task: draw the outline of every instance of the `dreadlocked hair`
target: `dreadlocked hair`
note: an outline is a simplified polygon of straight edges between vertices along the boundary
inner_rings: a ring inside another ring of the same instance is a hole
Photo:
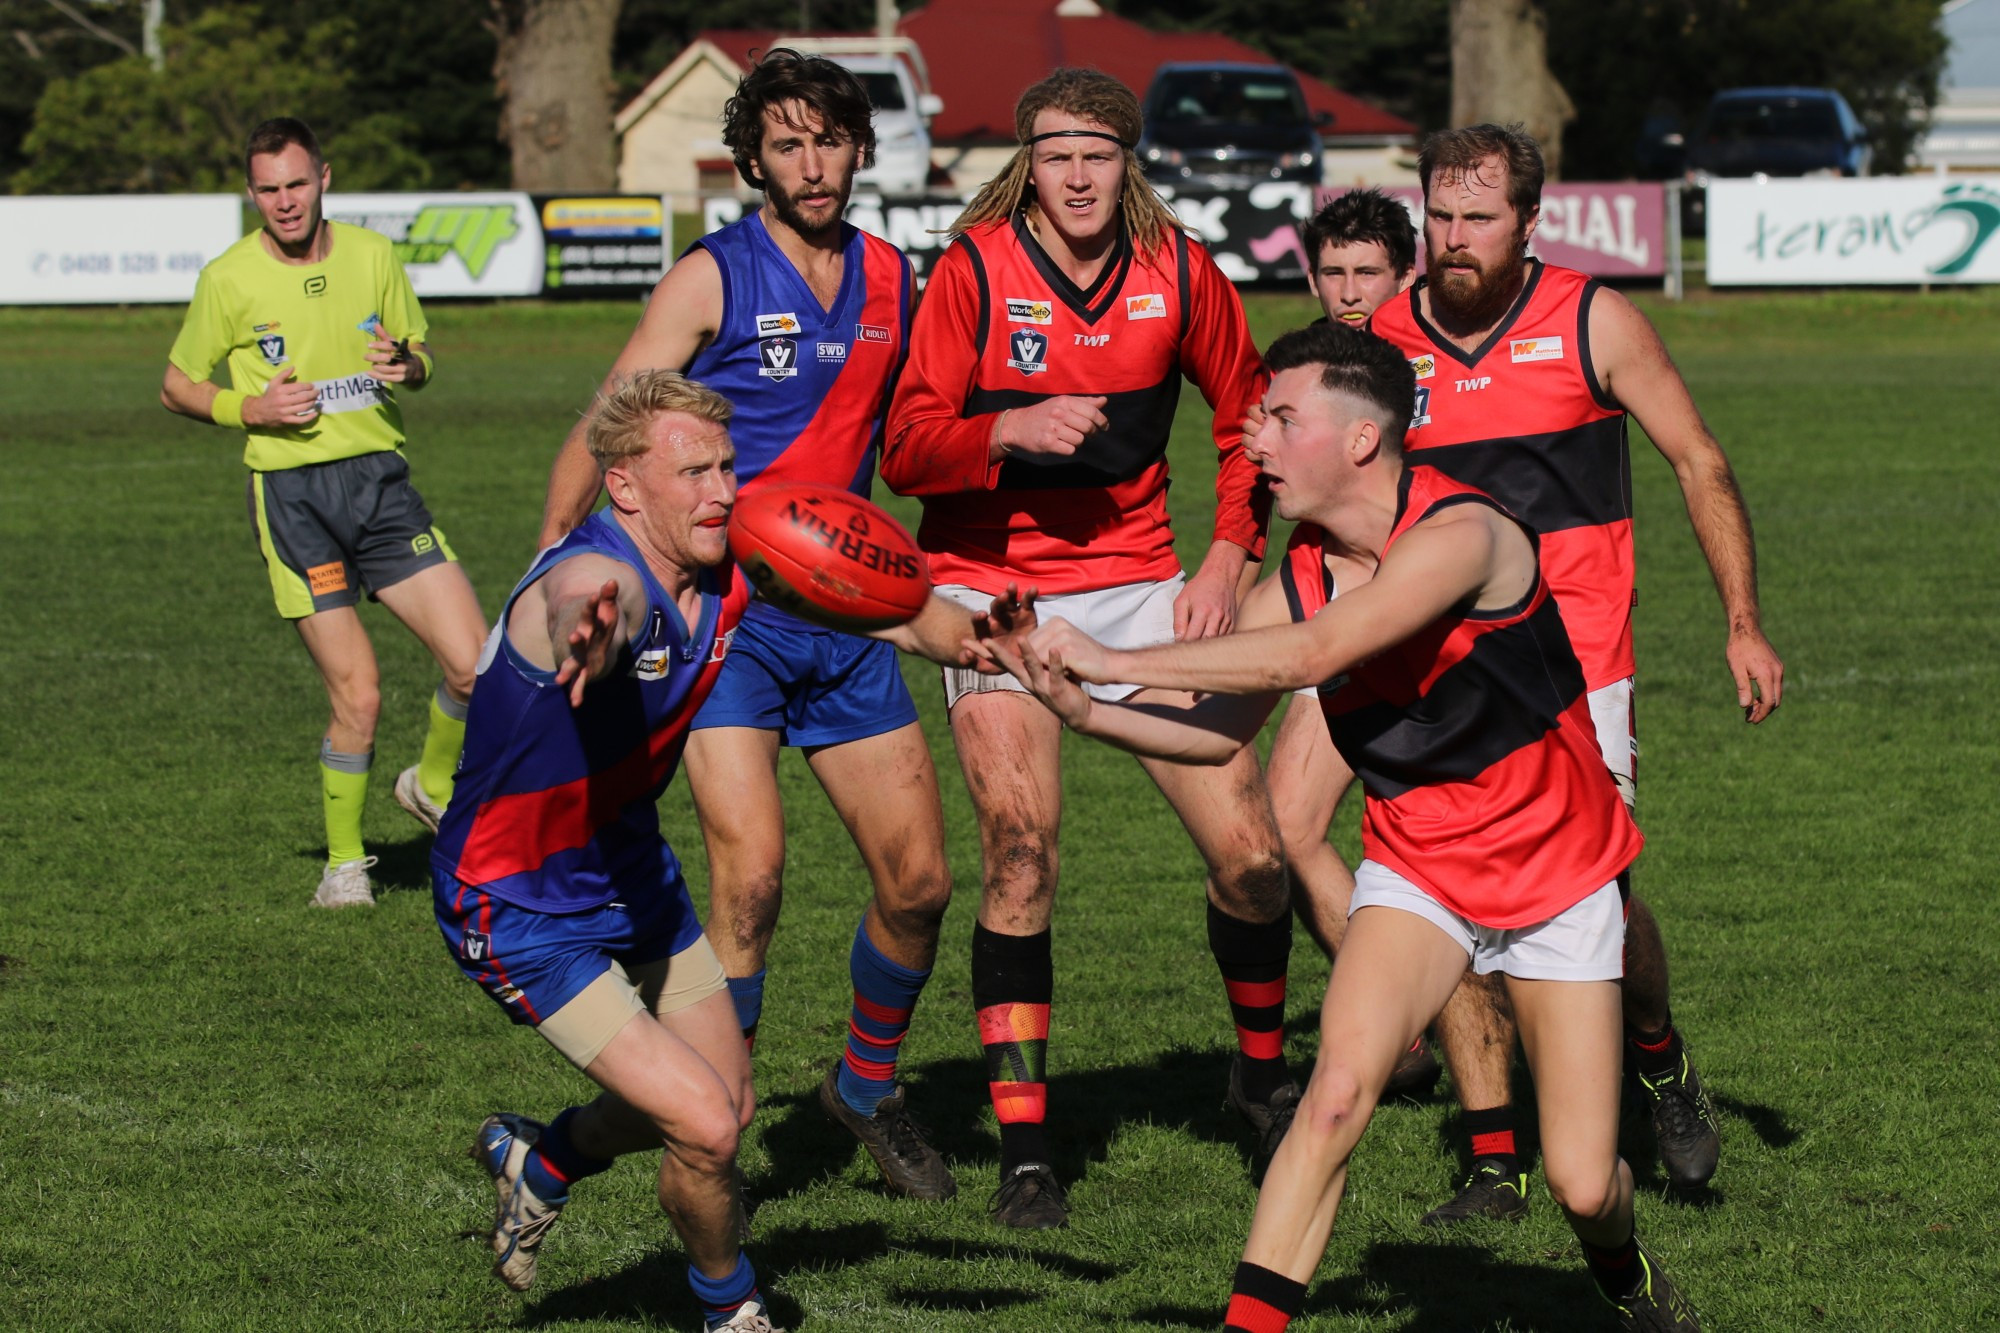
[[[1061,67],[1023,92],[1015,109],[1016,138],[1021,145],[1003,170],[985,185],[946,231],[954,238],[984,223],[1007,218],[1028,204],[1033,194],[1031,171],[1034,146],[1029,143],[1037,116],[1044,111],[1056,111],[1103,125],[1123,141],[1124,176],[1121,193],[1121,222],[1139,255],[1151,255],[1174,231],[1186,229],[1145,177],[1131,145],[1139,141],[1144,125],[1138,98],[1122,82],[1097,70]]]

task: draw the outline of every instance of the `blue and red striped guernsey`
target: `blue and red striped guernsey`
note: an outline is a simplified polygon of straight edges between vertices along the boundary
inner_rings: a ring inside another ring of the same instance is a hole
[[[689,363],[687,374],[730,400],[734,413],[729,428],[737,453],[738,494],[747,496],[766,483],[814,482],[869,496],[893,386],[907,353],[912,285],[909,261],[896,247],[844,223],[842,282],[831,309],[826,309],[765,228],[759,212],[695,241],[717,264],[723,285],[724,309],[715,336]],[[760,601],[752,614],[756,619],[780,618],[790,627],[832,634]]]
[[[1449,612],[1410,638],[1320,687],[1331,738],[1364,785],[1363,853],[1415,883],[1452,911],[1481,925],[1508,930],[1550,919],[1614,879],[1635,860],[1643,844],[1598,750],[1582,672],[1547,582],[1541,575],[1519,604],[1494,612]],[[1454,504],[1482,504],[1506,513],[1492,498],[1427,466],[1408,466],[1401,480],[1397,517],[1382,556],[1413,526]],[[1280,569],[1294,621],[1305,621],[1325,605],[1329,592],[1321,533],[1302,524]]]
[[[1492,496],[1540,534],[1544,573],[1560,606],[1589,688],[1596,689],[1634,675],[1631,621],[1635,592],[1631,488],[1626,415],[1597,379],[1588,338],[1590,310],[1600,284],[1575,271],[1530,260],[1522,294],[1482,346],[1468,353],[1448,341],[1422,313],[1418,287],[1375,311],[1369,327],[1407,354],[1417,372],[1418,406],[1404,446],[1410,456]]]
[[[481,657],[454,797],[441,822],[430,860],[444,876],[518,906],[554,914],[585,910],[678,879],[678,861],[662,838],[655,803],[677,769],[691,719],[713,687],[751,588],[732,562],[702,573],[700,621],[691,630],[613,516],[600,510],[542,555],[508,599]],[[650,617],[613,672],[587,689],[582,706],[574,709],[552,674],[523,660],[504,635],[515,598],[558,563],[586,552],[608,556],[638,570],[646,585]]]

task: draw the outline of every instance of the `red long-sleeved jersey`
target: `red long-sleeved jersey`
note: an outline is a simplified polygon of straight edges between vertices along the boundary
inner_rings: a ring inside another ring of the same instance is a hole
[[[1183,374],[1196,384],[1215,413],[1213,433],[1220,457],[1214,535],[1261,558],[1270,502],[1254,464],[1244,455],[1239,427],[1266,382],[1236,291],[1200,246],[1178,231],[1151,254],[1139,256],[1123,236],[1094,284],[1080,289],[1049,259],[1020,215],[974,228],[951,246],[930,276],[914,325],[910,356],[893,401],[880,471],[891,490],[924,500],[919,537],[935,580],[997,592],[1011,580],[1051,593],[1071,593],[1171,577],[1180,572],[1168,519],[1166,450]],[[1110,429],[1092,436],[1070,457],[1019,455],[990,462],[989,443],[997,414],[1061,395],[1103,395]]]

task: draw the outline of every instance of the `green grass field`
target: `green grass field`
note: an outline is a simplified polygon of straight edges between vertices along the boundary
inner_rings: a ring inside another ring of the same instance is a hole
[[[309,912],[322,849],[314,761],[325,701],[295,635],[273,614],[245,516],[239,438],[168,416],[156,394],[179,311],[0,312],[0,605],[12,630],[0,653],[0,1327],[46,1329],[696,1328],[681,1259],[638,1159],[580,1188],[525,1299],[487,1276],[488,1186],[463,1151],[480,1116],[507,1107],[543,1117],[586,1094],[582,1079],[457,975],[432,922],[424,841],[388,790],[417,747],[434,672],[413,641],[372,607],[386,702],[367,831],[385,893],[375,911]],[[1999,300],[1987,294],[1724,297],[1653,311],[1739,472],[1760,536],[1767,628],[1789,664],[1785,707],[1761,730],[1743,726],[1723,664],[1721,617],[1666,466],[1635,437],[1645,853],[1637,877],[1668,931],[1679,1017],[1721,1106],[1724,1164],[1707,1199],[1675,1202],[1639,1134],[1640,1225],[1716,1329],[1972,1329],[1999,1326],[1999,951],[1991,847],[1999,785]],[[977,845],[930,669],[908,666],[939,756],[960,901],[905,1053],[914,1101],[958,1170],[959,1200],[935,1207],[890,1200],[810,1097],[845,1025],[847,945],[864,890],[858,859],[794,754],[783,767],[793,854],[756,1065],[762,1106],[742,1156],[757,1206],[754,1253],[782,1324],[813,1330],[1212,1329],[1253,1209],[1246,1136],[1220,1104],[1232,1037],[1201,921],[1198,860],[1132,761],[1083,741],[1070,743],[1051,1059],[1052,1128],[1076,1221],[1055,1235],[1002,1234],[984,1216],[997,1152],[967,979]],[[1457,1173],[1448,1101],[1386,1106],[1359,1151],[1347,1203],[1300,1329],[1608,1329],[1560,1216],[1539,1190],[1528,1222],[1435,1234],[1415,1225]],[[631,306],[437,307],[440,381],[409,407],[414,474],[492,613],[532,552],[548,458],[634,319]],[[1212,455],[1192,394],[1175,440],[1183,554],[1204,544]],[[1292,1052],[1309,1060],[1327,967],[1301,933],[1293,967]],[[682,789],[666,797],[666,824],[702,896],[703,850]],[[1307,316],[1303,300],[1253,298],[1260,342]],[[1353,803],[1336,836],[1353,852]]]

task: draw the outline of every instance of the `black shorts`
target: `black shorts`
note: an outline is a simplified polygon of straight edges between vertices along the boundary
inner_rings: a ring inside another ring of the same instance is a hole
[[[358,603],[364,590],[370,597],[430,566],[456,560],[442,533],[436,529],[420,495],[409,482],[408,463],[399,450],[389,450],[309,466],[250,474],[248,493],[250,515],[280,614],[289,620]]]

